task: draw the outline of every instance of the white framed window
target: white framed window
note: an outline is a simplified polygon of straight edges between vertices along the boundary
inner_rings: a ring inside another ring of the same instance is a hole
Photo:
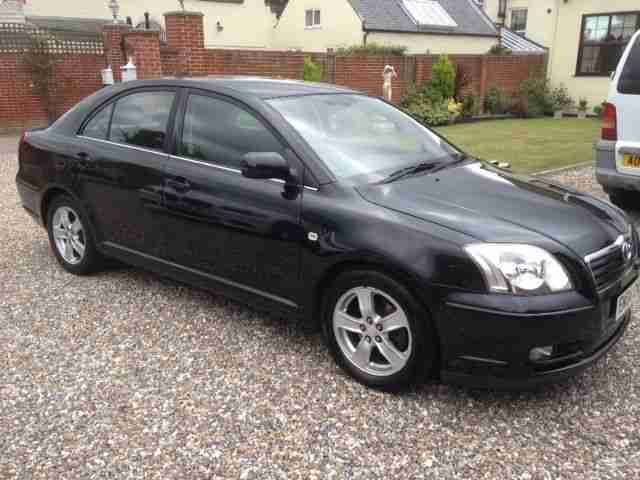
[[[521,9],[513,9],[511,13],[511,29],[517,33],[523,35],[526,33],[527,26],[527,22],[528,10],[525,8]]]
[[[321,9],[309,9],[305,11],[305,28],[321,28]]]

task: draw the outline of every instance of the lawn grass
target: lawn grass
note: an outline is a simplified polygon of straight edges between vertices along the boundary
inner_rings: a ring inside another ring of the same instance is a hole
[[[575,118],[554,119],[549,117],[540,119],[484,121],[480,122],[441,127],[435,129],[442,135],[471,155],[487,160],[497,160],[511,163],[513,172],[532,173],[589,161],[593,159],[593,144],[599,139],[601,124],[599,120],[591,119],[582,120]]]

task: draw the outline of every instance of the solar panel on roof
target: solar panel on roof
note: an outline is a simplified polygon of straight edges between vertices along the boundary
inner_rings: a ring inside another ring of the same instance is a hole
[[[436,0],[403,0],[404,7],[419,27],[420,26],[425,25],[449,28],[456,27],[457,23],[453,19],[441,5]]]

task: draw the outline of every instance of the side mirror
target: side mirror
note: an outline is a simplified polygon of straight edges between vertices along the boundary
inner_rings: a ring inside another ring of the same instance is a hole
[[[291,173],[290,168],[286,160],[278,152],[251,152],[244,155],[241,165],[242,171],[242,175],[248,178],[257,179],[268,179],[275,178],[284,180],[288,180]]]

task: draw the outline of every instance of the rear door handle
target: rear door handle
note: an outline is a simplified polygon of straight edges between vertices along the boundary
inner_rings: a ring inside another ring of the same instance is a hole
[[[174,179],[167,179],[167,185],[172,188],[178,192],[186,192],[191,189],[191,185],[189,181],[184,178],[178,178]]]

